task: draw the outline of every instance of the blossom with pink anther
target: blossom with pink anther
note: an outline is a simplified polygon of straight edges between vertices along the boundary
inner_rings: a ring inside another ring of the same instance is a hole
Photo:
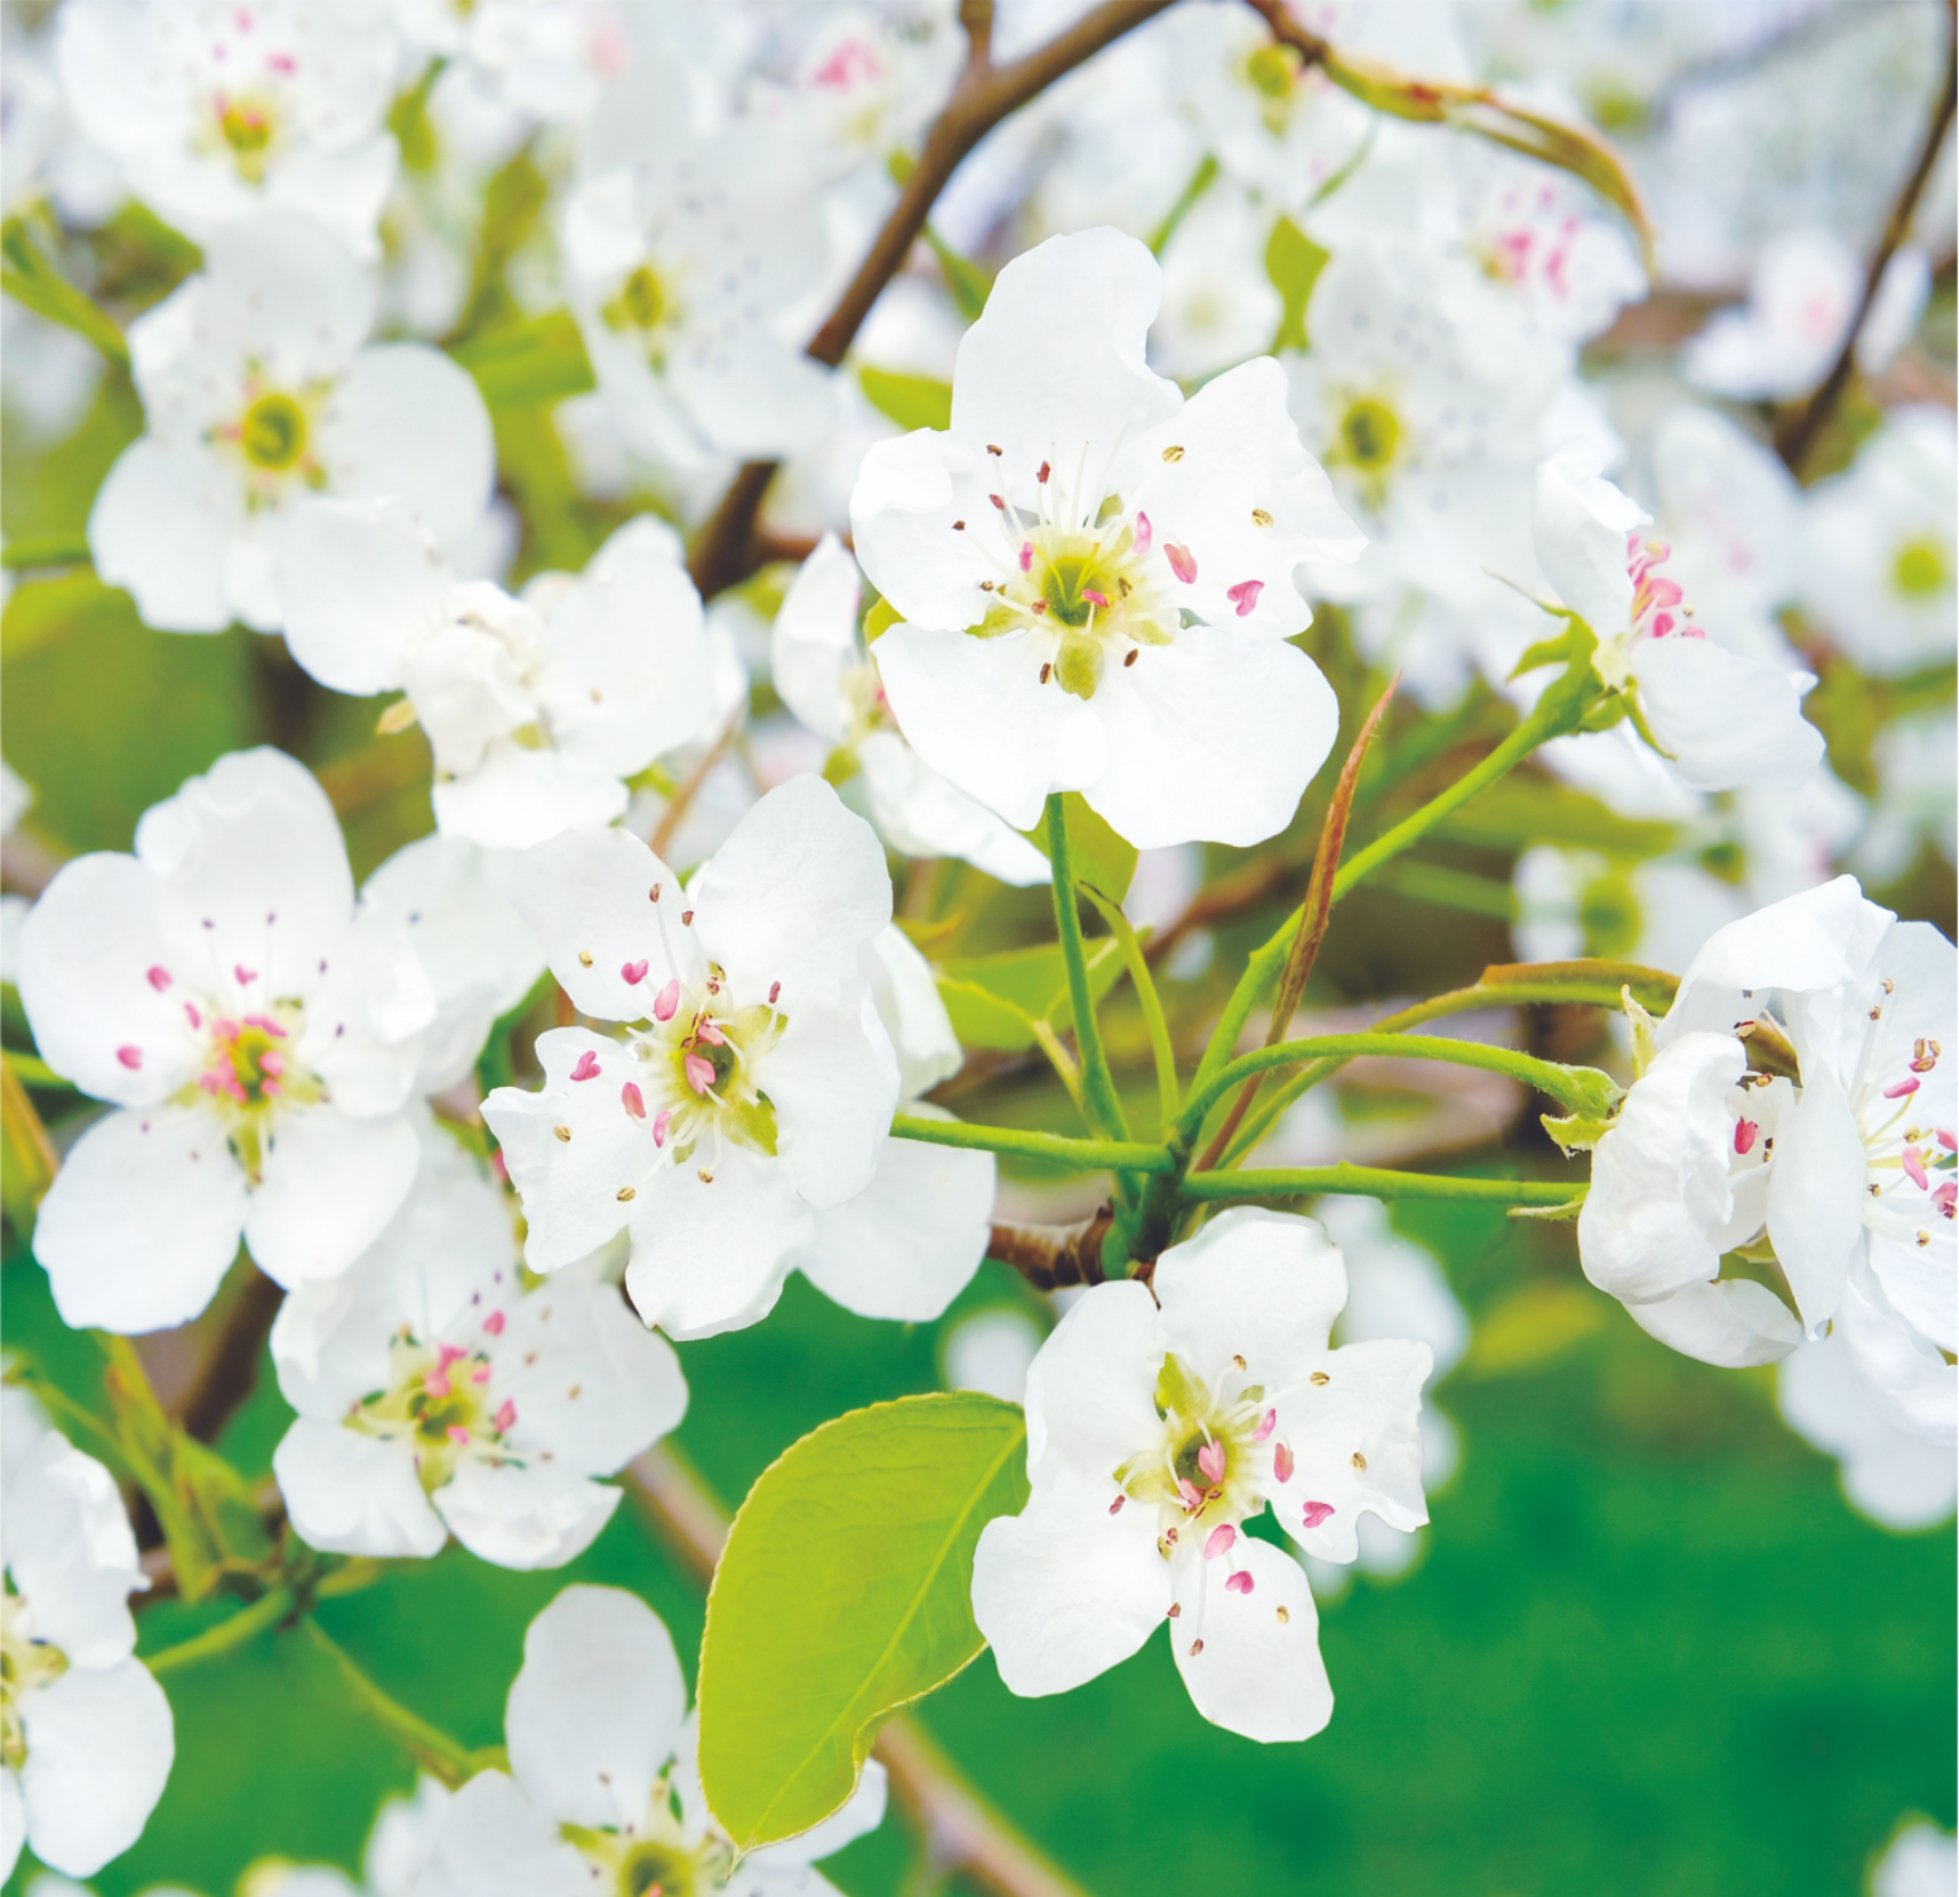
[[[1305,1739],[1325,1725],[1333,1702],[1317,1643],[1313,1600],[1298,1562],[1246,1528],[1269,1507],[1290,1539],[1306,1552],[1342,1562],[1356,1558],[1358,1519],[1369,1512],[1404,1530],[1425,1522],[1417,1415],[1432,1359],[1426,1344],[1386,1341],[1332,1348],[1329,1331],[1346,1299],[1345,1265],[1320,1226],[1305,1218],[1240,1208],[1217,1215],[1196,1237],[1161,1254],[1149,1286],[1133,1279],[1093,1287],[1068,1313],[1036,1358],[1027,1385],[1030,1500],[1023,1513],[988,1524],[976,1551],[974,1611],[1010,1689],[1030,1696],[1068,1690],[1130,1655],[1161,1622],[1169,1623],[1175,1659],[1200,1713],[1215,1723],[1260,1740]]]

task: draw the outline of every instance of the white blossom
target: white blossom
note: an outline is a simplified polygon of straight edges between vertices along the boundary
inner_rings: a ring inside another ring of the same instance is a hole
[[[672,1640],[652,1610],[623,1590],[580,1585],[564,1589],[530,1624],[504,1723],[511,1770],[480,1772],[454,1794],[420,1890],[424,1897],[584,1897],[599,1884],[629,1892],[739,1893],[739,1897],[835,1897],[834,1887],[810,1866],[882,1822],[887,1791],[883,1766],[870,1760],[850,1802],[809,1832],[739,1857],[707,1809],[696,1766],[697,1730]]]
[[[1160,1257],[1149,1286],[1134,1279],[1094,1286],[1075,1303],[1037,1355],[1027,1381],[1028,1467],[1034,1494],[1023,1513],[987,1524],[975,1555],[974,1610],[1008,1687],[1026,1696],[1066,1691],[1132,1654],[1166,1620],[1177,1665],[1201,1715],[1259,1741],[1305,1739],[1324,1727],[1333,1711],[1310,1590],[1299,1564],[1243,1527],[1270,1504],[1289,1537],[1310,1555],[1353,1561],[1361,1515],[1371,1512],[1404,1531],[1425,1522],[1417,1410],[1432,1360],[1427,1344],[1383,1340],[1331,1348],[1328,1334],[1346,1298],[1346,1267],[1320,1226],[1298,1217],[1236,1207]]]
[[[90,1876],[137,1841],[163,1790],[174,1756],[173,1721],[164,1693],[134,1654],[136,1634],[126,1597],[148,1587],[124,1505],[109,1471],[52,1430],[23,1391],[0,1392],[0,1436],[4,1436],[4,1487],[0,1489],[0,1539],[4,1539],[5,1585],[0,1612],[0,1877],[10,1877],[25,1843],[45,1865],[74,1877]]]
[[[564,1274],[532,1290],[522,1284],[515,1231],[505,1193],[447,1132],[428,1125],[421,1134],[422,1164],[407,1204],[353,1268],[329,1282],[300,1286],[282,1304],[271,1339],[282,1392],[298,1414],[274,1455],[274,1470],[294,1530],[312,1546],[340,1553],[387,1557],[434,1555],[451,1534],[484,1560],[515,1569],[558,1566],[580,1554],[610,1518],[621,1492],[601,1481],[678,1424],[687,1398],[672,1347],[637,1321],[614,1286]]]
[[[920,430],[867,454],[851,504],[855,546],[866,573],[901,618],[876,641],[877,666],[898,725],[925,761],[1020,829],[1033,826],[1050,791],[1074,789],[1139,848],[1198,839],[1250,844],[1281,829],[1334,739],[1338,710],[1319,668],[1285,641],[1311,621],[1294,579],[1301,563],[1351,560],[1361,544],[1283,412],[1283,371],[1267,357],[1220,375],[1189,402],[1143,364],[1144,339],[1159,300],[1161,271],[1141,243],[1111,230],[1053,239],[1009,264],[958,354],[950,431]]]
[[[214,633],[236,618],[262,631],[279,625],[274,563],[297,502],[309,498],[394,499],[413,511],[440,545],[454,549],[478,523],[491,489],[493,449],[487,410],[469,375],[438,351],[410,343],[369,344],[376,294],[369,274],[304,218],[266,216],[223,229],[206,246],[206,268],[129,328],[129,348],[148,431],[121,454],[97,494],[89,519],[89,543],[100,577],[130,590],[146,623],[163,630]]]

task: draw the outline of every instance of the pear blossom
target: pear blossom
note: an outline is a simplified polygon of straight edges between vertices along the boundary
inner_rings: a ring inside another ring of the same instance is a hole
[[[511,1769],[478,1773],[451,1800],[420,1890],[422,1897],[584,1897],[595,1888],[704,1897],[726,1890],[744,1897],[836,1897],[835,1887],[811,1866],[882,1823],[887,1787],[883,1765],[867,1761],[856,1792],[839,1811],[798,1837],[739,1856],[708,1810],[698,1773],[696,1725],[671,1637],[653,1611],[624,1590],[576,1584],[565,1589],[533,1620],[525,1636],[524,1659],[508,1697],[504,1727]]]
[[[1235,1207],[1160,1256],[1150,1285],[1134,1279],[1092,1287],[1070,1309],[1034,1360],[1027,1391],[1029,1502],[1022,1514],[989,1522],[977,1546],[973,1608],[1009,1689],[1027,1696],[1070,1690],[1130,1655],[1166,1620],[1176,1663],[1198,1711],[1211,1722],[1259,1741],[1304,1740],[1325,1727],[1333,1709],[1308,1582],[1297,1561],[1244,1527],[1270,1505],[1291,1540],[1307,1553],[1346,1563],[1357,1557],[1359,1520],[1370,1512],[1403,1531],[1424,1523],[1418,1407],[1433,1358],[1426,1343],[1380,1340],[1333,1348],[1327,1340],[1348,1292],[1342,1256],[1311,1219]]]
[[[1959,1839],[1929,1822],[1923,1820],[1903,1825],[1874,1869],[1870,1885],[1871,1897],[1942,1897],[1959,1875]]]
[[[826,263],[821,217],[795,164],[772,164],[765,140],[730,137],[717,140],[664,140],[638,162],[605,171],[576,185],[564,205],[562,239],[570,299],[613,419],[635,451],[683,471],[727,455],[770,456],[808,446],[834,415],[828,371],[809,359],[782,313],[815,290]]]
[[[1865,265],[1856,252],[1835,235],[1815,228],[1783,232],[1766,243],[1755,262],[1747,304],[1719,311],[1683,351],[1682,370],[1688,380],[1709,393],[1741,400],[1803,396],[1824,380],[1857,315],[1864,288]],[[1889,261],[1869,316],[1857,333],[1857,362],[1867,373],[1882,370],[1908,340],[1924,310],[1931,284],[1931,262],[1923,250],[1908,242]]]
[[[1898,921],[1843,876],[1718,929],[1687,967],[1674,1006],[1650,1034],[1651,1057],[1598,1146],[1578,1234],[1586,1275],[1624,1301],[1641,1325],[1678,1349],[1718,1364],[1755,1363],[1786,1356],[1806,1338],[1838,1333],[1893,1424],[1930,1441],[1953,1441],[1959,1388],[1949,1356],[1958,1344],[1954,1078],[1946,1050],[1955,1044],[1955,950],[1930,923]],[[1770,1033],[1794,1052],[1798,1080],[1749,1067],[1748,1041]],[[1790,1302],[1752,1277],[1720,1275],[1724,1253],[1772,1257]]]
[[[1839,646],[1869,671],[1885,678],[1952,661],[1959,608],[1959,539],[1955,535],[1955,505],[1959,503],[1959,451],[1952,412],[1929,404],[1893,410],[1848,468],[1810,489],[1802,543],[1806,554],[1803,599]]]
[[[957,856],[1004,882],[1022,886],[1046,883],[1051,872],[1045,855],[988,809],[923,762],[897,729],[880,683],[875,658],[859,645],[858,630],[861,588],[856,562],[833,534],[825,534],[797,574],[778,612],[772,635],[772,680],[788,708],[804,725],[836,747],[826,773],[834,780],[851,769],[860,775],[874,824],[895,850],[912,857]]]
[[[1591,469],[1588,457],[1555,456],[1537,474],[1534,534],[1538,559],[1562,606],[1596,636],[1595,669],[1607,688],[1625,698],[1644,732],[1687,784],[1704,791],[1799,778],[1815,768],[1824,753],[1822,735],[1801,716],[1801,696],[1814,681],[1808,674],[1737,650],[1696,623],[1680,583],[1668,572],[1669,546],[1638,532],[1651,518],[1618,488]]]
[[[40,1054],[56,1071],[111,1108],[71,1149],[40,1209],[34,1245],[66,1322],[126,1332],[165,1328],[191,1319],[208,1304],[243,1240],[262,1269],[286,1286],[343,1271],[379,1233],[406,1194],[416,1166],[416,1138],[404,1114],[437,1004],[407,928],[380,910],[359,911],[338,824],[323,792],[302,766],[270,748],[228,755],[139,820],[133,855],[93,853],[63,866],[22,926],[18,987]]]
[[[356,694],[401,689],[407,704],[388,721],[421,723],[435,756],[434,810],[440,832],[506,850],[527,847],[569,828],[597,828],[623,815],[629,801],[628,780],[664,754],[708,739],[727,716],[729,656],[709,636],[673,530],[646,515],[617,530],[580,576],[542,573],[516,598],[489,582],[455,578],[406,512],[390,506],[319,504],[300,509],[283,544],[278,579],[289,643],[298,662],[324,685]]]
[[[1286,641],[1311,621],[1294,577],[1301,564],[1352,560],[1361,544],[1284,412],[1284,372],[1266,357],[1221,374],[1190,400],[1143,364],[1144,340],[1160,299],[1161,269],[1137,240],[1104,228],[1050,240],[1009,263],[957,353],[950,431],[921,430],[869,450],[851,501],[854,544],[866,574],[901,618],[878,638],[875,656],[889,706],[921,759],[1018,828],[1032,827],[1051,791],[1076,790],[1138,848],[1200,839],[1250,845],[1282,829],[1336,735],[1337,705],[1317,666]]]
[[[148,1587],[124,1504],[110,1472],[51,1428],[24,1391],[0,1391],[0,1438],[5,1487],[0,1487],[0,1542],[4,1542],[5,1584],[0,1611],[0,1878],[10,1878],[25,1843],[43,1863],[74,1878],[92,1875],[135,1843],[162,1793],[175,1753],[171,1710],[160,1687],[135,1655],[136,1633],[126,1598]]]
[[[241,219],[266,210],[314,220],[350,253],[374,255],[377,223],[399,159],[385,122],[396,91],[397,45],[389,7],[380,0],[337,0],[331,8],[299,0],[74,0],[60,9],[55,56],[68,107],[87,136],[120,161],[129,189],[200,244]]]
[[[890,878],[874,835],[818,778],[800,776],[759,801],[688,886],[640,840],[624,831],[569,832],[524,854],[513,871],[514,896],[547,948],[551,969],[577,1009],[604,1028],[557,1028],[538,1037],[542,1090],[497,1089],[483,1105],[528,1218],[526,1260],[535,1271],[557,1271],[627,1230],[632,1244],[626,1286],[643,1318],[682,1338],[754,1323],[773,1306],[796,1250],[810,1242],[813,1215],[856,1196],[876,1173],[899,1093],[899,1067],[864,968],[864,954],[890,922]]]
[[[557,1567],[582,1552],[614,1513],[621,1491],[601,1482],[679,1423],[687,1393],[672,1347],[637,1321],[614,1286],[566,1275],[528,1291],[521,1282],[515,1229],[505,1193],[452,1136],[425,1124],[421,1168],[408,1204],[355,1265],[335,1280],[300,1286],[285,1300],[273,1325],[272,1348],[282,1392],[298,1414],[274,1455],[273,1467],[293,1528],[312,1547],[384,1558],[434,1555],[451,1535],[483,1559],[511,1568]]]
[[[146,623],[169,632],[215,632],[237,618],[263,632],[279,626],[275,555],[298,502],[311,497],[394,498],[413,511],[440,545],[454,549],[478,523],[490,494],[494,461],[488,413],[471,377],[438,351],[410,343],[368,344],[376,298],[369,274],[304,219],[264,217],[222,229],[206,246],[206,269],[129,327],[132,367],[148,430],[120,456],[98,491],[89,519],[89,546],[102,579],[130,590]]]

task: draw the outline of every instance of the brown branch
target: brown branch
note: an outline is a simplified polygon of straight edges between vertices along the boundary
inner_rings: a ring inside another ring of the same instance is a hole
[[[958,1875],[986,1897],[1084,1897],[1084,1893],[982,1798],[951,1760],[910,1716],[900,1713],[881,1728],[874,1749],[887,1768],[893,1793],[924,1840],[934,1867]],[[635,1459],[623,1477],[646,1519],[685,1568],[704,1586],[711,1579],[727,1530],[727,1516],[700,1477],[672,1448],[662,1445]]]
[[[1959,31],[1948,37],[1944,84],[1916,162],[1894,202],[1867,271],[1861,298],[1840,350],[1825,377],[1808,399],[1785,417],[1776,430],[1776,448],[1792,472],[1800,474],[1812,447],[1841,400],[1855,368],[1856,350],[1893,257],[1904,242],[1953,123],[1959,87]]]
[[[827,366],[838,366],[881,293],[903,267],[935,203],[961,162],[995,126],[1110,44],[1166,9],[1174,0],[1103,0],[1070,26],[1018,60],[997,67],[990,59],[990,7],[967,5],[961,12],[969,37],[968,60],[924,142],[896,202],[837,303],[806,346],[809,357]],[[703,530],[689,565],[702,596],[709,598],[745,577],[760,563],[755,521],[777,463],[760,461],[743,464]]]
[[[1090,1220],[1070,1226],[1014,1226],[994,1224],[986,1255],[1017,1271],[1036,1289],[1044,1292],[1066,1287],[1098,1284],[1104,1280],[1100,1261],[1102,1240],[1114,1220],[1111,1208],[1105,1205]]]
[[[655,855],[664,861],[675,834],[708,778],[727,752],[739,730],[746,707],[745,703],[737,707],[718,735],[697,761],[688,776],[678,787],[657,822],[650,839],[650,845]]]
[[[178,1407],[178,1423],[189,1436],[201,1442],[213,1442],[256,1387],[261,1358],[269,1331],[284,1296],[278,1284],[254,1267],[250,1267],[227,1307],[210,1350],[199,1365]]]
[[[1400,674],[1396,673],[1363,721],[1344,762],[1326,812],[1295,939],[1282,973],[1267,1036],[1267,1045],[1277,1045],[1289,1027],[1322,943],[1330,917],[1334,882],[1353,805],[1358,778],[1370,746],[1398,686]],[[1264,1074],[1249,1075],[1195,1169],[1206,1172],[1215,1168],[1257,1096]]]

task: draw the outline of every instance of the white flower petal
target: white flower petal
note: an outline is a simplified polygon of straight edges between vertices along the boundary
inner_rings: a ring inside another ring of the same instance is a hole
[[[308,1545],[324,1551],[381,1558],[427,1558],[441,1551],[448,1534],[422,1489],[410,1446],[366,1435],[341,1423],[300,1418],[293,1423],[275,1450],[272,1468],[294,1530]]]
[[[818,1208],[837,1206],[863,1192],[878,1167],[898,1101],[897,1061],[870,995],[863,994],[854,1009],[812,1006],[791,1009],[783,1037],[757,1065],[757,1082],[775,1107],[780,1161],[805,1201]]]
[[[128,1659],[106,1669],[72,1668],[25,1699],[21,1711],[28,1750],[19,1779],[27,1836],[36,1856],[55,1870],[77,1877],[91,1876],[137,1841],[162,1793],[175,1755],[172,1711],[161,1689],[139,1661]]]
[[[1750,1367],[1777,1361],[1803,1344],[1802,1324],[1770,1290],[1749,1279],[1724,1279],[1712,1282],[1688,1284],[1656,1300],[1627,1304],[1627,1312],[1647,1333],[1682,1354],[1722,1368]]]
[[[512,1570],[528,1571],[562,1566],[584,1552],[611,1518],[623,1492],[568,1471],[465,1460],[432,1498],[436,1511],[460,1543],[479,1558]]]
[[[524,1662],[508,1695],[506,1733],[514,1776],[534,1802],[558,1821],[586,1825],[636,1824],[642,1821],[654,1782],[677,1744],[686,1710],[686,1690],[672,1640],[658,1617],[636,1597],[619,1589],[578,1585],[564,1589],[532,1622],[525,1636]]]
[[[1264,1743],[1304,1740],[1323,1730],[1332,1716],[1333,1696],[1317,1638],[1317,1613],[1303,1568],[1283,1551],[1257,1539],[1241,1538],[1227,1560],[1206,1561],[1194,1547],[1181,1554],[1175,1568],[1182,1612],[1172,1626],[1171,1640],[1177,1666],[1199,1714],[1217,1726]],[[1229,1572],[1249,1576],[1250,1591],[1238,1592],[1225,1586]]]
[[[288,1107],[275,1115],[265,1146],[263,1174],[252,1195],[245,1223],[245,1241],[262,1270],[287,1287],[341,1273],[375,1241],[405,1200],[417,1169],[418,1150],[414,1132],[403,1116],[357,1120],[330,1106]]]

